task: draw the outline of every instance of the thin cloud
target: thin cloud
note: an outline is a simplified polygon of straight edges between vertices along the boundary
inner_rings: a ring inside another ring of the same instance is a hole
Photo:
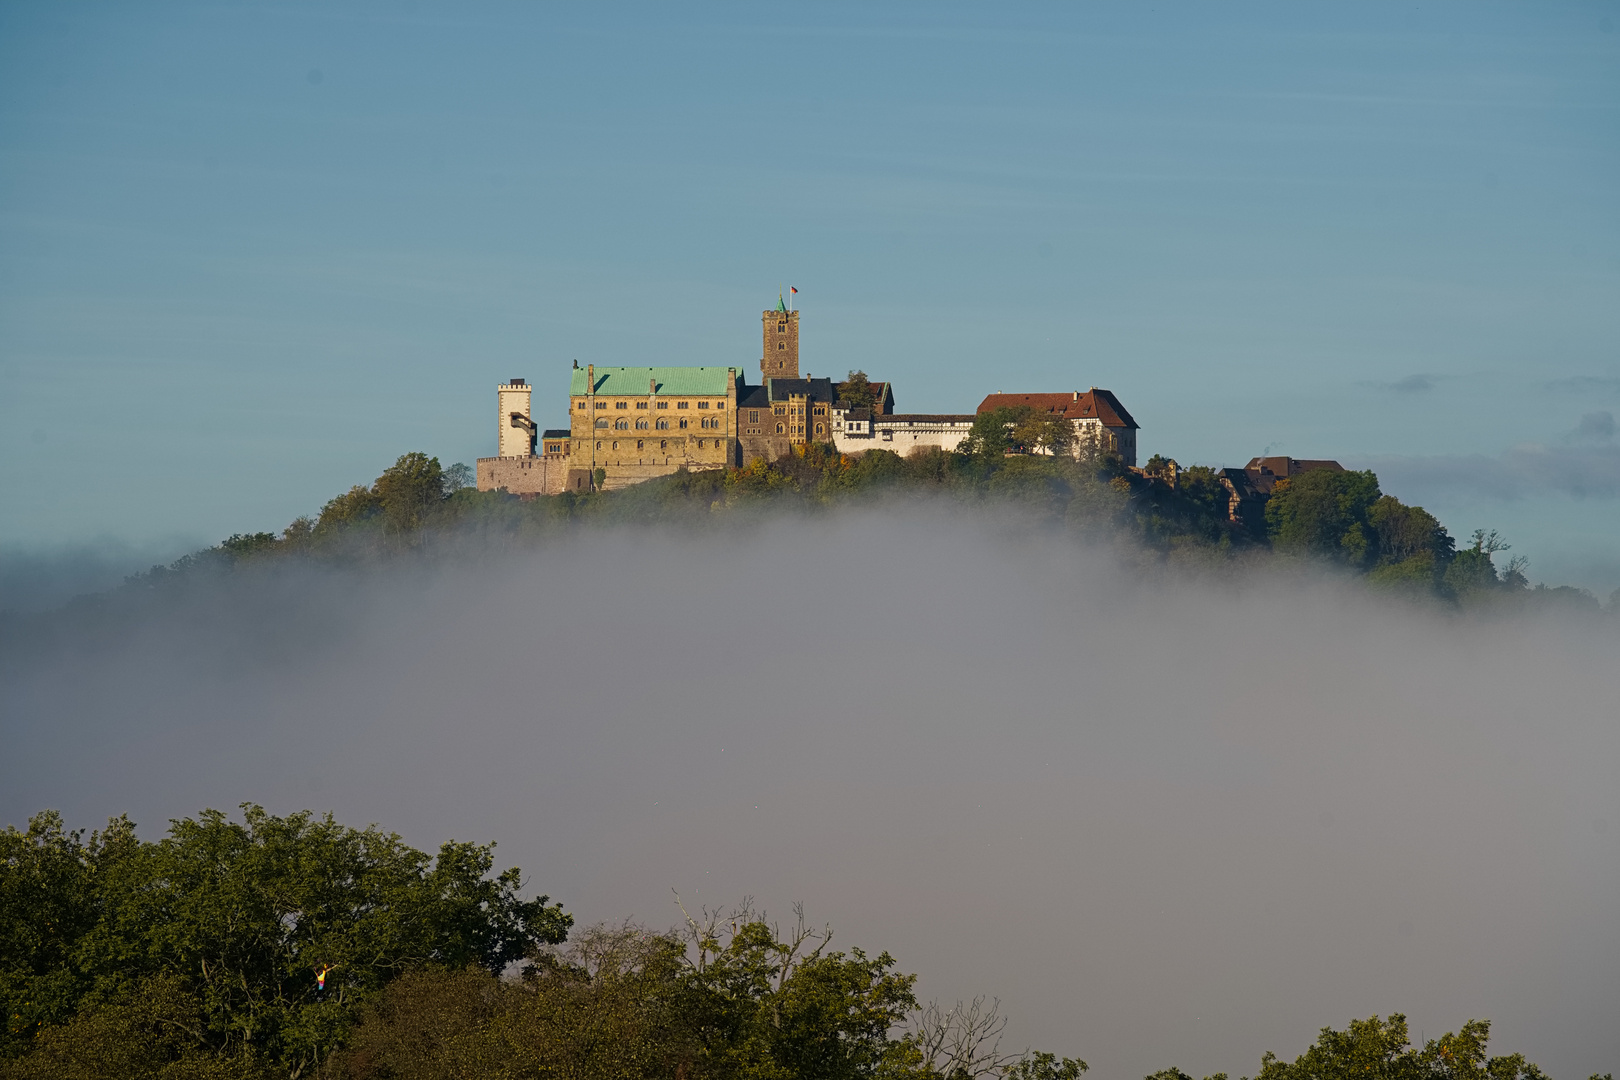
[[[1432,390],[1435,384],[1429,375],[1422,374],[1413,374],[1401,380],[1387,384],[1387,388],[1395,392],[1404,393],[1420,392]]]
[[[1543,388],[1550,391],[1587,395],[1620,396],[1620,377],[1612,376],[1578,376],[1544,382]]]
[[[1608,411],[1598,411],[1583,415],[1572,437],[1578,441],[1591,442],[1605,442],[1613,440],[1616,432],[1616,423],[1613,413]]]
[[[1385,456],[1360,459],[1358,467],[1372,468],[1378,474],[1382,488],[1410,501],[1422,502],[1440,495],[1460,493],[1503,500],[1515,500],[1550,494],[1599,499],[1620,498],[1620,446],[1606,445],[1550,447],[1542,444],[1520,444],[1495,457],[1481,455]]]
[[[1422,393],[1435,389],[1435,377],[1424,373],[1414,373],[1404,378],[1393,381],[1367,381],[1359,384],[1378,391],[1401,394]]]

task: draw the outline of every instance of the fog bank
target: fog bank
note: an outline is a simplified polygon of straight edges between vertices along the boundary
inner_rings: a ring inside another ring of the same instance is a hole
[[[1088,1059],[1097,1077],[1137,1077],[1175,1063],[1191,1073],[1253,1074],[1264,1050],[1297,1055],[1321,1026],[1398,1009],[1431,1038],[1475,1016],[1494,1020],[1493,1047],[1524,1052],[1561,1080],[1620,1065],[1620,782],[1620,635],[1611,619],[1467,620],[1383,601],[1330,581],[1144,582],[1057,539],[924,513],[780,522],[736,535],[585,534],[541,551],[356,573],[288,567],[207,584],[140,610],[80,608],[9,644],[0,663],[0,817],[16,825],[41,807],[61,808],[76,828],[127,810],[154,839],[168,818],[252,799],[277,812],[329,808],[351,825],[375,821],[426,847],[448,838],[488,840],[584,922],[633,916],[659,927],[675,921],[672,887],[691,903],[726,904],[749,894],[774,913],[799,899],[847,945],[892,951],[926,997],[1000,996],[1016,1041]]]

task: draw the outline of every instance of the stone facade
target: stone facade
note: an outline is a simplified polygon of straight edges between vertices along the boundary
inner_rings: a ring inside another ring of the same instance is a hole
[[[590,367],[574,371],[569,403],[572,467],[590,474],[599,469],[605,470],[604,489],[614,489],[685,469],[692,471],[740,466],[736,420],[739,382],[735,367]]]
[[[789,311],[780,298],[776,309],[762,311],[763,342],[761,364],[761,383],[773,378],[799,379],[799,312]]]

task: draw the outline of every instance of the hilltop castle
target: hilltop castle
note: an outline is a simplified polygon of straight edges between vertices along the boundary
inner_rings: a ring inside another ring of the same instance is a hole
[[[971,428],[975,414],[897,414],[889,382],[822,378],[800,373],[800,315],[780,298],[775,308],[763,310],[759,384],[751,386],[736,366],[618,367],[574,364],[568,401],[569,427],[540,431],[532,418],[532,387],[520,377],[498,386],[498,454],[477,461],[477,489],[537,494],[619,488],[678,471],[743,467],[756,460],[774,461],[812,443],[829,443],[845,454],[880,449],[906,454],[917,448],[955,449]],[[988,395],[976,412],[1018,403],[1071,420],[1076,428],[1076,448],[1118,452],[1127,465],[1135,465],[1137,424],[1111,391],[1094,389],[1060,394]]]

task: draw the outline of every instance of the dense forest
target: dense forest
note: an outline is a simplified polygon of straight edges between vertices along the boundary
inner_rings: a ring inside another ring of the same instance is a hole
[[[904,457],[878,449],[847,457],[828,445],[813,445],[771,464],[760,460],[740,469],[678,473],[628,488],[523,498],[473,489],[471,470],[461,463],[445,468],[424,453],[405,453],[370,486],[358,486],[328,501],[316,517],[300,517],[279,533],[233,534],[219,545],[130,579],[136,587],[156,586],[173,575],[291,556],[336,561],[374,559],[458,542],[533,543],[580,526],[625,526],[706,529],[782,513],[816,513],[839,507],[895,507],[932,501],[960,508],[994,508],[1005,519],[1069,535],[1139,569],[1174,567],[1217,569],[1257,564],[1318,565],[1361,580],[1376,590],[1457,608],[1555,606],[1596,611],[1603,607],[1594,595],[1571,587],[1530,586],[1521,556],[1496,562],[1510,548],[1496,533],[1480,530],[1460,545],[1432,514],[1381,492],[1372,471],[1314,471],[1279,481],[1264,508],[1263,525],[1233,522],[1217,470],[1153,457],[1142,470],[1128,469],[1114,456],[1079,457],[1044,452],[1062,448],[1063,432],[1032,416],[982,415],[959,452],[924,451]],[[1620,591],[1606,607],[1620,611]]]
[[[7,1020],[0,1042],[0,1078],[7,1080],[249,1080],[312,1077],[394,1080],[516,1080],[520,1078],[676,1078],[964,1080],[1074,1080],[1088,1069],[1083,1059],[1004,1046],[1005,1017],[983,999],[947,1008],[920,1004],[894,956],[833,947],[833,932],[796,917],[782,926],[745,902],[733,910],[689,912],[674,931],[626,924],[575,930],[572,918],[546,896],[526,899],[519,869],[494,873],[492,845],[449,842],[431,856],[372,826],[360,831],[305,812],[279,818],[246,804],[238,822],[215,810],[173,822],[162,840],[144,842],[122,816],[87,838],[50,811],[0,833],[0,998]],[[1264,1054],[1255,1080],[1535,1080],[1545,1075],[1521,1055],[1488,1055],[1489,1023],[1472,1020],[1455,1033],[1412,1046],[1404,1015],[1327,1028],[1294,1060]],[[1192,1080],[1176,1067],[1146,1080]]]

